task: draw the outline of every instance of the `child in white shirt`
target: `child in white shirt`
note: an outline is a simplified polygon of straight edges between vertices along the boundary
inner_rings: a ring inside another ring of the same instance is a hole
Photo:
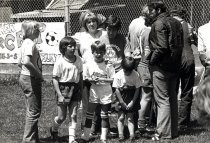
[[[59,48],[59,49],[62,55],[59,59],[55,62],[53,72],[53,84],[56,92],[57,100],[58,115],[54,119],[54,123],[50,130],[51,134],[51,138],[54,140],[58,140],[58,130],[60,126],[64,121],[66,118],[68,108],[71,119],[70,117],[71,124],[70,122],[69,129],[69,143],[71,143],[75,141],[75,131],[77,123],[77,111],[79,103],[81,100],[82,96],[81,96],[83,84],[82,74],[83,68],[82,63],[82,59],[78,56],[74,55],[76,47],[76,41],[71,37],[65,37],[60,41]]]

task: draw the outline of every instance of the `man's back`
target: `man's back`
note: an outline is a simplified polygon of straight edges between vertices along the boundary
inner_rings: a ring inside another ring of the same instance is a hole
[[[163,13],[158,18],[153,24],[152,27],[150,34],[150,46],[153,51],[152,58],[151,56],[150,63],[152,64],[156,64],[163,69],[170,72],[177,72],[178,69],[180,65],[181,60],[181,56],[183,44],[183,31],[181,23],[177,20]]]
[[[140,47],[139,46],[139,38],[142,33],[144,28],[146,27],[145,25],[145,21],[143,16],[139,16],[141,17],[135,19],[130,23],[129,28],[128,38],[130,46],[132,52],[136,50],[136,48]]]

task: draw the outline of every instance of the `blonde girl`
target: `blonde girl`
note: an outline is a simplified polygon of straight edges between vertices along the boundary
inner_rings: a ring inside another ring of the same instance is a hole
[[[41,98],[42,92],[41,90],[43,78],[42,73],[42,64],[39,52],[37,48],[36,43],[37,40],[40,35],[40,25],[38,22],[34,21],[24,21],[23,20],[21,29],[22,31],[23,37],[23,41],[22,45],[20,49],[20,57],[18,63],[18,65],[21,69],[19,81],[21,87],[25,95],[26,111],[26,117],[24,133],[23,138],[23,143],[30,142],[38,143],[39,142],[38,129],[38,120],[40,116],[41,112]]]

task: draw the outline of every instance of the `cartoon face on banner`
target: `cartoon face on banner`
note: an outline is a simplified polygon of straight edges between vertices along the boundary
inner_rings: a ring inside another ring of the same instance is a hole
[[[49,23],[41,23],[41,32],[40,36],[37,40],[37,46],[40,52],[41,58],[43,64],[53,64],[56,60],[56,59],[60,54],[58,44],[59,46],[59,42],[65,35],[65,27],[63,22],[51,22]],[[0,23],[0,63],[17,63],[18,59],[18,57],[19,49],[23,42],[21,30],[21,23]]]

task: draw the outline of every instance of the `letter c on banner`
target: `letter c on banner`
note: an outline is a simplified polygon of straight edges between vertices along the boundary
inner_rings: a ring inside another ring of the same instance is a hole
[[[8,50],[13,51],[11,50],[15,49],[15,45],[13,44],[9,44],[9,41],[13,41],[14,44],[15,38],[13,35],[9,34],[5,37],[5,46]]]

